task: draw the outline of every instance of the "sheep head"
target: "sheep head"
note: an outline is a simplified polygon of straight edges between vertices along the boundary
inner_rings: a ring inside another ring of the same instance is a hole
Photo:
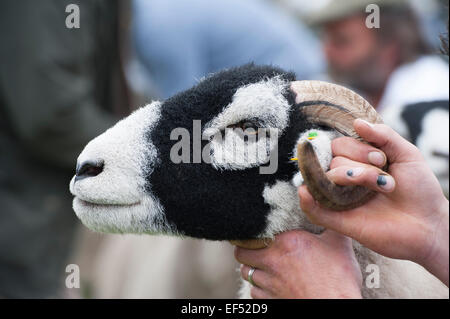
[[[160,233],[218,240],[239,240],[270,237],[278,232],[300,227],[304,217],[299,210],[296,187],[304,181],[322,205],[338,210],[357,206],[370,199],[372,193],[365,188],[337,186],[327,179],[325,173],[331,159],[330,141],[337,136],[344,135],[359,138],[353,129],[352,123],[355,118],[361,118],[373,123],[382,121],[374,109],[362,98],[350,90],[331,84],[315,81],[296,81],[293,74],[273,67],[249,65],[220,72],[204,79],[194,87],[163,102],[154,102],[138,110],[89,143],[80,155],[77,162],[77,174],[70,183],[70,189],[74,197],[73,207],[77,215],[88,228],[105,232]],[[319,137],[311,141],[304,136],[313,129],[319,132]],[[296,162],[290,161],[291,157],[299,157],[300,175]],[[189,143],[187,148],[181,143],[184,137]]]

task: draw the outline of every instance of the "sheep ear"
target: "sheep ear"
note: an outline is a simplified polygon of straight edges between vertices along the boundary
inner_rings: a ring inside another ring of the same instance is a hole
[[[318,125],[332,128],[346,136],[365,142],[353,129],[353,123],[355,119],[360,118],[372,123],[383,123],[382,119],[372,106],[364,99],[354,92],[341,86],[320,81],[298,81],[291,83],[291,90],[296,96],[296,106],[299,112],[302,112],[308,122]],[[310,142],[306,141],[297,146],[298,164],[306,185],[313,196],[322,206],[334,210],[345,210],[354,208],[364,204],[374,196],[374,192],[364,187],[356,186],[340,186],[329,180],[322,168]]]

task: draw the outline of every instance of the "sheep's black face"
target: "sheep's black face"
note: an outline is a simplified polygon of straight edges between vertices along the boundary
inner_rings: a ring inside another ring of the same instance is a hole
[[[218,240],[245,239],[269,236],[298,222],[295,215],[286,213],[298,209],[296,189],[292,181],[294,176],[298,176],[295,162],[290,161],[300,134],[310,128],[298,112],[292,110],[293,100],[288,86],[295,76],[275,68],[248,65],[243,67],[222,72],[205,79],[193,88],[175,96],[162,103],[156,102],[139,110],[88,144],[78,160],[80,166],[85,161],[103,162],[103,171],[94,177],[71,181],[71,191],[75,195],[74,208],[77,214],[88,227],[105,232],[135,232],[176,234]],[[265,135],[250,139],[235,135],[240,133],[229,130],[217,140],[212,137],[218,132],[222,132],[248,122],[244,125],[265,129]],[[173,150],[187,136],[189,156]],[[245,151],[234,143],[239,140],[247,147]],[[264,174],[260,167],[266,167],[266,171],[272,174]],[[198,150],[211,155],[202,157]]]

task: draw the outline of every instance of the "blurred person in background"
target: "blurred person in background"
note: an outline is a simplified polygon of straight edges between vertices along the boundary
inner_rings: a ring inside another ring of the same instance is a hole
[[[322,33],[323,48],[328,64],[329,73],[334,81],[347,85],[359,91],[380,111],[404,100],[402,103],[417,102],[424,98],[433,99],[448,99],[448,75],[448,63],[434,53],[425,39],[416,14],[407,0],[352,0],[338,1],[334,0],[323,8],[311,19],[313,23],[320,26]],[[370,4],[377,4],[380,9],[380,28],[369,28],[366,24],[366,19],[371,12],[366,12],[366,7]],[[398,80],[405,81],[397,78],[404,72],[408,72],[409,91],[396,90],[399,85]],[[438,33],[433,38],[439,39]]]
[[[133,36],[138,57],[148,74],[159,95],[165,98],[194,85],[203,77],[219,70],[252,62],[259,64],[272,64],[296,72],[299,79],[312,79],[324,72],[324,62],[318,41],[309,29],[270,1],[258,0],[243,1],[239,0],[175,0],[171,1],[161,0],[134,0],[133,5],[134,21]]]
[[[66,7],[73,1],[57,0],[34,1],[30,0],[7,0],[1,2],[0,19],[1,59],[0,74],[0,297],[15,298],[47,298],[64,296],[64,276],[75,233],[76,219],[71,206],[72,198],[68,190],[68,183],[74,172],[77,157],[87,142],[114,124],[119,117],[129,113],[125,87],[120,65],[118,45],[118,1],[80,0],[76,2],[80,10],[80,28],[66,28]]]
[[[310,22],[320,27],[324,51],[328,64],[329,74],[334,81],[354,89],[367,98],[383,117],[385,122],[403,136],[418,146],[440,181],[445,193],[448,194],[449,174],[449,121],[448,117],[449,101],[449,67],[447,62],[437,49],[432,49],[430,44],[439,41],[439,34],[435,33],[429,40],[424,35],[429,33],[420,21],[429,21],[427,17],[418,18],[425,14],[419,10],[424,6],[417,6],[416,1],[400,0],[348,0],[342,1],[332,0],[310,18]],[[366,11],[366,7],[372,3],[379,7],[379,27],[371,28],[365,23],[374,10]],[[429,3],[437,5],[433,0]]]

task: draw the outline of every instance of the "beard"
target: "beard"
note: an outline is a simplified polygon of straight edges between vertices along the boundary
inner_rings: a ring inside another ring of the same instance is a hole
[[[389,76],[389,74],[378,60],[378,55],[374,53],[369,56],[353,67],[344,69],[329,65],[328,68],[328,72],[333,80],[341,84],[352,87],[354,89],[363,93],[369,93],[378,92],[384,89]]]

